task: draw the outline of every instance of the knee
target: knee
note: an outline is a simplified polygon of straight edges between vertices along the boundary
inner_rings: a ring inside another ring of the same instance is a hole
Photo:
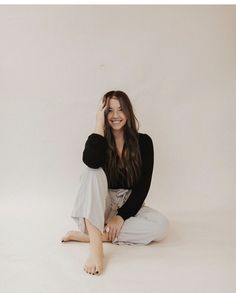
[[[88,167],[86,164],[83,169],[83,172],[81,173],[85,173],[98,174],[102,173],[102,174],[104,173],[105,175],[105,173],[102,167],[96,168],[94,168]]]
[[[153,241],[160,241],[164,239],[167,235],[169,231],[169,228],[170,224],[168,219],[163,215],[160,217],[159,215],[158,219],[153,226]]]
[[[101,178],[105,180],[107,179],[106,174],[102,167],[96,168],[91,168],[86,165],[82,171],[81,177],[86,177],[88,176],[94,178],[92,177],[96,177]]]

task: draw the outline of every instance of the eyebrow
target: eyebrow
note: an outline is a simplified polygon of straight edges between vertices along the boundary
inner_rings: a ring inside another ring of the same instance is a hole
[[[109,109],[114,109],[111,107],[109,107]],[[120,108],[122,107],[117,107]]]

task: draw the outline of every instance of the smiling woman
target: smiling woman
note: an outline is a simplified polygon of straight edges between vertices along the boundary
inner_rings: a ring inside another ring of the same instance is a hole
[[[138,131],[139,126],[138,121],[134,114],[132,105],[129,98],[124,92],[120,91],[112,92],[112,91],[103,96],[103,101],[107,107],[105,111],[105,116],[104,135],[106,138],[108,146],[107,153],[107,159],[104,168],[108,178],[109,185],[116,185],[116,182],[119,181],[119,176],[126,177],[124,181],[131,187],[138,178],[140,174],[141,160],[140,148],[138,140]],[[122,169],[125,171],[120,175],[116,168]]]
[[[167,218],[158,211],[146,206],[144,201],[150,189],[154,162],[154,151],[152,139],[148,134],[138,132],[139,124],[132,107],[129,97],[123,91],[110,91],[103,96],[96,117],[96,125],[94,133],[88,136],[83,153],[83,161],[88,168],[82,173],[79,190],[71,216],[78,225],[78,231],[69,231],[63,238],[63,242],[74,240],[82,242],[90,242],[90,254],[84,266],[84,270],[89,274],[101,273],[103,269],[103,249],[102,242],[110,242],[114,244],[145,245],[153,241],[160,241],[167,235],[169,224]]]
[[[115,98],[111,98],[109,103],[110,105],[108,111],[107,119],[110,125],[113,129],[113,133],[119,131],[123,128],[126,123],[127,119],[125,115],[120,106],[119,100],[118,100]]]

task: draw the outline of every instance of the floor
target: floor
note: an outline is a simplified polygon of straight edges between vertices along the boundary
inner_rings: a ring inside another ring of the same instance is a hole
[[[83,270],[83,264],[88,254],[88,244],[75,242],[61,243],[59,239],[69,230],[75,230],[76,226],[69,216],[71,206],[64,201],[58,200],[57,207],[54,200],[42,199],[35,200],[25,199],[1,199],[0,200],[0,228],[1,232],[0,245],[0,291],[6,293],[21,292],[66,293],[79,292],[121,292],[125,290],[129,292],[154,292],[167,293],[174,292],[189,293],[193,292],[236,293],[236,224],[234,211],[212,211],[206,212],[196,211],[163,211],[170,221],[170,230],[168,236],[162,241],[143,246],[115,245],[108,243],[104,243],[105,260],[105,269],[102,275],[94,276],[86,274]]]

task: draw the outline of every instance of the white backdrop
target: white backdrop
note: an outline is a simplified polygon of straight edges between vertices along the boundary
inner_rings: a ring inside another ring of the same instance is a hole
[[[236,78],[236,6],[138,6],[78,5],[71,6],[0,6],[0,85],[1,149],[0,153],[1,169],[0,197],[4,200],[19,200],[28,203],[28,199],[55,200],[65,201],[70,208],[76,195],[82,162],[82,153],[87,136],[94,131],[95,123],[95,116],[99,100],[105,92],[115,89],[124,90],[132,101],[136,115],[141,124],[140,132],[147,133],[153,138],[155,152],[155,161],[153,178],[147,203],[165,212],[201,210],[212,211],[231,210],[235,208],[236,142],[235,134]]]

